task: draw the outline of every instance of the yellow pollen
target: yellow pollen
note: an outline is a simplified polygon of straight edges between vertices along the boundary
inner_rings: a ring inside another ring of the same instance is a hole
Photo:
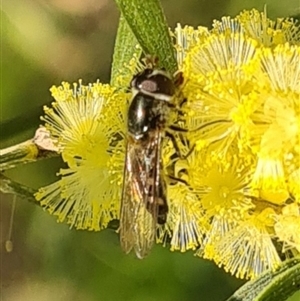
[[[226,198],[228,197],[230,193],[230,189],[226,186],[221,186],[219,192],[220,197]]]

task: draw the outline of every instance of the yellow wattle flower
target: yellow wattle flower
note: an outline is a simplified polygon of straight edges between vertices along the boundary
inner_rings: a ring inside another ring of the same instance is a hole
[[[243,278],[254,278],[267,269],[275,269],[281,261],[276,246],[276,238],[292,248],[297,255],[297,237],[290,234],[286,236],[281,233],[280,212],[292,202],[299,210],[300,130],[300,88],[299,25],[295,21],[288,19],[271,20],[263,13],[254,10],[243,12],[235,18],[224,17],[221,21],[215,21],[212,30],[201,35],[201,43],[196,43],[193,47],[187,48],[181,68],[185,79],[183,92],[187,100],[186,110],[187,122],[190,129],[188,136],[190,142],[196,144],[197,159],[187,158],[185,168],[189,176],[187,180],[199,196],[203,222],[210,220],[208,227],[203,227],[204,231],[203,242],[196,254],[212,260],[236,276]],[[298,226],[298,217],[293,216],[289,221],[290,228],[295,230]],[[193,36],[189,28],[188,35]],[[280,221],[275,224],[275,217]],[[264,219],[269,220],[266,225]]]
[[[61,170],[58,175],[62,178],[57,182],[40,189],[36,195],[42,206],[58,217],[59,222],[65,221],[72,227],[79,229],[98,230],[106,227],[110,221],[119,217],[120,200],[121,190],[120,179],[122,178],[124,162],[124,152],[125,146],[123,133],[124,129],[124,113],[127,95],[122,92],[118,93],[110,86],[97,83],[85,87],[80,81],[79,85],[75,84],[73,90],[67,82],[58,87],[52,87],[51,92],[56,101],[51,108],[45,108],[46,115],[43,119],[53,138],[57,139],[57,145],[64,161],[68,164],[68,168]]]
[[[166,177],[169,212],[166,224],[157,228],[157,241],[166,245],[170,242],[170,249],[182,251],[195,250],[196,255],[212,260],[229,272],[240,278],[255,278],[267,269],[275,269],[288,251],[296,256],[300,251],[299,224],[300,192],[300,29],[296,22],[290,19],[271,20],[263,13],[254,10],[243,12],[234,18],[225,17],[220,21],[215,21],[212,30],[203,27],[177,26],[173,34],[179,69],[183,73],[184,83],[176,95],[187,100],[180,109],[181,121],[176,125],[189,128],[188,133],[176,133],[175,137],[181,156],[167,136],[163,144],[162,160]],[[53,87],[51,91],[55,101],[51,108],[45,108],[44,120],[67,166],[59,172],[60,180],[39,190],[36,196],[43,206],[58,217],[58,221],[65,221],[77,229],[99,230],[106,227],[111,220],[119,218],[125,151],[127,106],[131,95],[125,92],[130,80],[128,73],[121,70],[115,81],[118,88],[98,83],[89,85],[64,83],[59,87]],[[145,67],[138,63],[138,53],[124,67],[132,71]]]
[[[213,258],[218,265],[224,267],[224,269],[240,278],[256,278],[264,271],[268,269],[273,269],[280,264],[281,260],[272,241],[272,236],[269,231],[267,220],[271,219],[270,215],[274,215],[273,210],[266,208],[261,213],[252,215],[252,216],[240,223],[225,234],[216,245],[214,249],[215,254]]]

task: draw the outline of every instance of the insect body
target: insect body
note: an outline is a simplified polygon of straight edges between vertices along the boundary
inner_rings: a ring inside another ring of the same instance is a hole
[[[122,201],[120,224],[120,235],[121,245],[124,251],[128,254],[133,248],[138,258],[142,258],[146,256],[150,250],[155,240],[156,234],[156,225],[165,223],[167,218],[168,208],[166,196],[166,186],[163,173],[162,162],[162,144],[172,111],[175,106],[172,102],[175,91],[175,85],[172,79],[164,70],[152,68],[148,68],[134,76],[131,82],[131,87],[133,96],[128,111],[127,132],[127,145]]]

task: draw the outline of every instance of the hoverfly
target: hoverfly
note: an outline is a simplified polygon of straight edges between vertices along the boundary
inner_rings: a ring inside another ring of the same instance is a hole
[[[166,222],[168,210],[165,177],[163,173],[162,158],[162,144],[173,115],[172,113],[176,107],[174,100],[175,91],[180,80],[175,80],[163,69],[156,68],[155,63],[149,64],[144,70],[135,75],[131,82],[132,96],[128,111],[127,119],[127,144],[121,209],[120,224],[120,239],[122,248],[127,254],[133,249],[138,258],[143,258],[148,254],[156,238],[156,228],[157,224],[163,224]]]

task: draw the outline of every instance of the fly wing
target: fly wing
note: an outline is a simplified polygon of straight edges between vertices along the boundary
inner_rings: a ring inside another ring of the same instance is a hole
[[[120,240],[121,246],[125,253],[129,253],[132,249],[134,245],[133,228],[133,224],[135,213],[137,201],[132,192],[132,173],[130,153],[130,148],[127,144],[126,158],[123,179],[123,186],[121,206],[120,221]]]
[[[156,237],[156,227],[158,212],[158,207],[157,194],[159,190],[160,158],[161,134],[156,130],[146,143],[140,144],[135,144],[128,142],[127,149],[125,166],[120,223],[120,239],[123,250],[128,254],[133,248],[138,258],[142,258],[147,255],[152,247]]]
[[[138,258],[142,259],[148,255],[155,241],[156,237],[156,221],[151,214],[146,208],[144,204],[141,203],[138,208],[136,214],[136,219],[134,223],[134,227],[133,230],[135,242],[134,247],[135,253]]]

